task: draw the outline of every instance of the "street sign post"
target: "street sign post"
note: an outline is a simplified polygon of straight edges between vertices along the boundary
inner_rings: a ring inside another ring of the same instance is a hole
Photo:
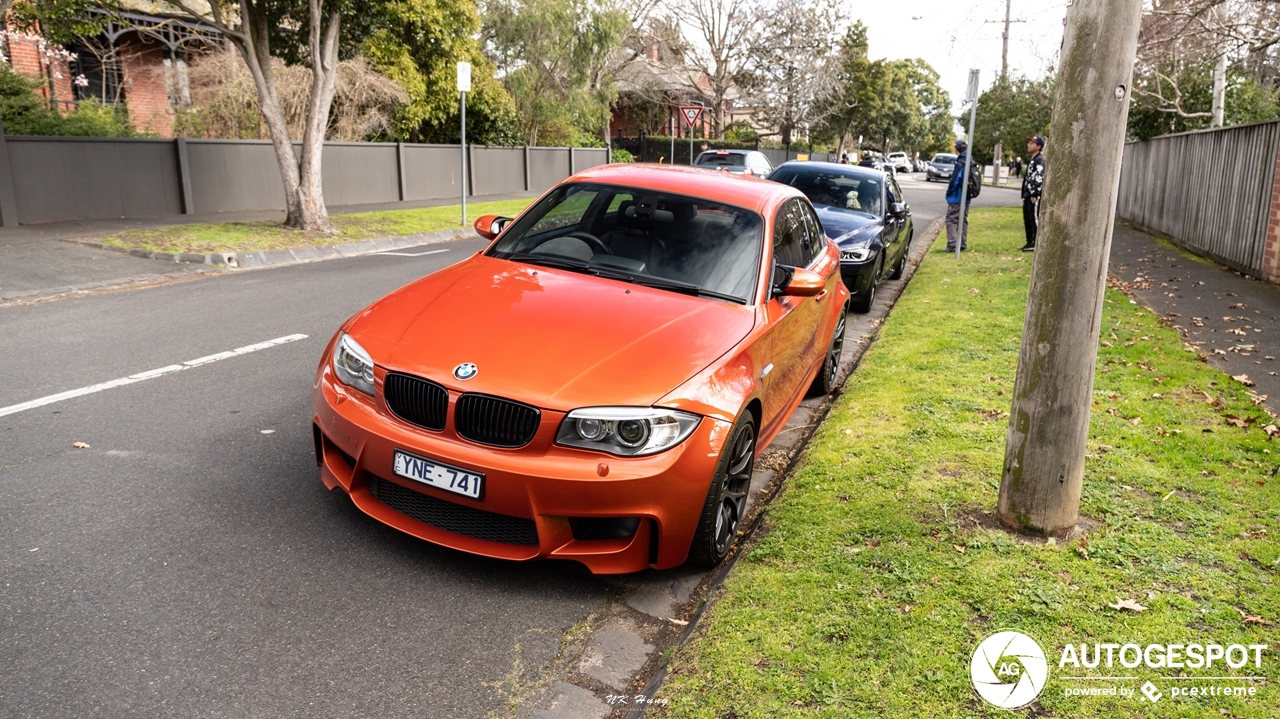
[[[970,104],[971,108],[964,172],[962,176],[962,193],[957,236],[955,248],[955,257],[959,260],[961,249],[964,244],[968,199],[968,183],[969,175],[972,170],[972,160],[974,148],[974,135],[977,101],[979,94],[979,69],[970,69],[966,98]]]
[[[685,119],[690,129],[689,133],[690,149],[690,165],[694,165],[694,156],[693,152],[694,142],[694,127],[704,109],[702,106],[681,106],[680,109],[682,115]]]
[[[465,227],[467,223],[466,207],[467,185],[467,154],[466,131],[466,93],[471,91],[471,64],[466,62],[457,62],[457,89],[460,94],[460,140],[461,162],[461,225]]]

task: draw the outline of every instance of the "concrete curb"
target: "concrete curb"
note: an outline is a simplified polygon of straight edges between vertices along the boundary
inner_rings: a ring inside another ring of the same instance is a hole
[[[453,229],[345,243],[290,249],[249,252],[205,253],[167,253],[117,247],[94,241],[72,238],[63,239],[63,241],[149,259],[244,269],[280,266],[357,256],[449,241],[475,235],[471,228]]]
[[[195,267],[162,274],[135,276],[88,283],[0,294],[0,307],[16,304],[22,304],[59,296],[80,293],[87,293],[97,290],[116,289],[134,286],[143,287],[162,282],[208,274],[217,272],[215,268],[193,268]]]

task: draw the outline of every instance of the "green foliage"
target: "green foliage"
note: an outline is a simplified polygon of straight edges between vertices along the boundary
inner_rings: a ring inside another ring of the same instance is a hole
[[[926,154],[950,149],[953,139],[949,95],[940,87],[938,74],[924,60],[869,60],[867,29],[858,21],[849,30],[841,43],[837,90],[827,101],[824,121],[815,128],[814,138],[835,144],[845,137],[854,142],[861,135],[864,139],[863,146],[886,152],[893,150],[915,151]]]
[[[725,126],[724,141],[731,143],[737,143],[752,144],[761,137],[748,120],[736,120]]]
[[[493,145],[518,145],[516,107],[494,74],[494,64],[482,53],[476,36],[480,29],[480,18],[475,4],[467,0],[396,0],[380,7],[384,21],[361,42],[361,53],[369,57],[379,71],[396,81],[409,93],[411,100],[394,119],[394,135],[416,142],[457,143],[460,138],[460,99],[456,87],[456,62],[465,61],[472,64],[472,90],[467,96],[467,126],[469,142]]]
[[[1208,128],[1211,119],[1208,115],[1212,108],[1212,82],[1213,60],[1206,60],[1197,64],[1176,65],[1171,61],[1162,62],[1157,71],[1135,75],[1127,129],[1131,138],[1140,140],[1160,135]],[[1280,89],[1259,83],[1257,78],[1236,68],[1228,68],[1224,110],[1224,126],[1280,119]],[[1180,94],[1182,111],[1189,114],[1205,114],[1200,117],[1183,117],[1156,96],[1172,99]],[[1166,79],[1158,77],[1156,72],[1164,75]]]
[[[118,0],[23,0],[13,4],[10,10],[10,21],[16,27],[24,30],[37,31],[46,41],[55,45],[69,45],[79,36],[91,37],[99,33],[110,18],[105,14],[88,12],[90,8],[111,12],[122,9]]]
[[[130,124],[124,111],[92,101],[81,101],[76,111],[63,116],[50,110],[44,97],[35,91],[45,83],[30,79],[13,70],[9,64],[0,62],[0,120],[3,120],[5,133],[10,135],[87,136],[127,137],[139,134]]]
[[[628,15],[615,6],[582,0],[491,0],[485,12],[485,36],[501,70],[505,71],[503,83],[516,104],[523,140],[530,145],[558,146],[598,144],[607,132],[611,106],[618,97],[607,64],[630,28]]]
[[[1050,654],[1051,679],[1036,703],[1015,715],[1114,719],[1225,716],[1255,719],[1274,718],[1280,664],[1269,658],[1240,672],[1263,676],[1256,697],[1162,700],[1157,704],[1107,697],[1065,697],[1063,677],[1087,672],[1057,665],[1064,644],[1088,642],[1275,644],[1275,627],[1244,621],[1251,614],[1273,623],[1279,615],[1280,495],[1275,491],[1276,443],[1260,428],[1272,421],[1238,382],[1198,360],[1175,331],[1113,289],[1105,293],[1102,346],[1099,352],[1082,499],[1084,537],[1052,544],[1003,531],[994,518],[1032,259],[1016,251],[1023,239],[1019,208],[974,209],[971,250],[960,263],[936,249],[929,254],[771,506],[759,540],[747,546],[689,643],[674,653],[666,684],[647,714],[658,718],[909,717],[957,719],[1016,716],[981,702],[974,692],[968,663],[982,638],[1004,628],[1027,632]],[[1114,610],[1118,598],[1134,599],[1150,609],[1139,614]],[[1133,688],[1170,672],[1138,667]],[[1225,415],[1259,420],[1243,429],[1227,423]]]
[[[991,87],[981,94],[978,101],[973,142],[974,159],[983,164],[991,164],[995,145],[1002,142],[1006,162],[1012,156],[1027,158],[1026,146],[1028,137],[1035,135],[1048,136],[1051,116],[1055,82],[1052,76],[1033,81],[1024,77],[1012,78],[1001,75]],[[968,104],[958,118],[962,126],[967,128],[969,119]]]
[[[627,150],[618,148],[611,151],[611,163],[634,163],[635,159],[631,152]]]

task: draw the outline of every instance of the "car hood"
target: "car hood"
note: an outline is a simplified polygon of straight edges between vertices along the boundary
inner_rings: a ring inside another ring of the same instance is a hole
[[[346,331],[369,352],[378,366],[429,378],[455,390],[498,395],[548,409],[565,411],[584,406],[615,405],[650,406],[707,366],[748,335],[756,318],[750,307],[566,271],[479,255],[397,290],[356,316]],[[464,382],[452,377],[454,367],[471,362],[479,368],[474,378]]]
[[[826,205],[814,205],[825,233],[828,237],[843,245],[851,238],[860,238],[877,235],[881,226],[881,219],[876,217],[855,212],[849,212]]]

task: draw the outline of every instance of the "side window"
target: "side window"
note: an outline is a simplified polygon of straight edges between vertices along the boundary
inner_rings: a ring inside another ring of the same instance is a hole
[[[812,208],[806,204],[800,202],[800,205],[805,223],[807,243],[806,252],[807,259],[805,266],[815,261],[826,248],[826,238],[820,222]]]
[[[779,210],[775,220],[773,249],[774,263],[794,267],[803,267],[807,264],[805,256],[805,229],[803,217],[797,212],[798,203],[793,200],[785,202]]]
[[[526,234],[531,235],[555,229],[563,228],[579,224],[598,193],[594,190],[576,189],[562,202],[553,208],[536,223]]]
[[[897,202],[902,202],[902,194],[900,189],[893,177],[889,177],[887,182],[888,200],[890,204]]]
[[[613,197],[605,213],[613,213],[618,211],[620,207],[624,202],[634,200],[631,194],[627,193],[616,193]]]

